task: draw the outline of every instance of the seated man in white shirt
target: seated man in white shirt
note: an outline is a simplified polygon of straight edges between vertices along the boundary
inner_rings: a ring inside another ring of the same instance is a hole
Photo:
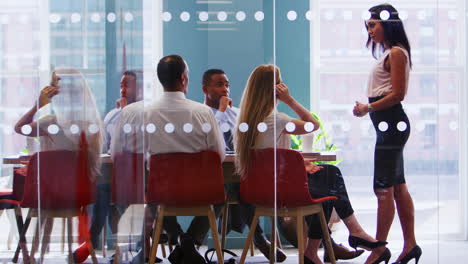
[[[230,85],[229,80],[224,71],[220,69],[209,69],[203,74],[202,83],[202,89],[205,96],[205,104],[209,106],[213,112],[224,138],[226,146],[226,151],[234,151],[232,140],[232,136],[235,132],[235,127],[239,110],[238,108],[232,106],[232,100],[229,96],[230,92]],[[255,208],[248,204],[242,203],[238,205],[230,205],[229,220],[230,225],[227,230],[232,229],[238,232],[242,233],[246,224],[250,226],[255,212]],[[263,235],[263,231],[257,223],[253,239],[254,244],[262,253],[269,260],[270,243]],[[239,196],[239,184],[226,184],[227,196]],[[281,262],[287,258],[282,250],[278,247],[276,261]],[[224,173],[234,173],[234,165],[230,168],[224,165]]]
[[[146,106],[144,118],[147,126],[155,125],[156,129],[153,133],[145,133],[145,147],[148,155],[180,152],[193,153],[205,150],[212,150],[217,151],[223,161],[225,153],[225,145],[214,116],[210,108],[204,105],[186,98],[189,80],[188,71],[188,67],[184,60],[178,55],[171,55],[165,57],[160,60],[157,68],[158,77],[164,89],[164,93],[160,99]],[[209,223],[207,217],[198,217],[193,219],[187,231],[197,245],[201,245],[209,228]],[[168,259],[173,263],[177,263],[177,253],[174,251]]]

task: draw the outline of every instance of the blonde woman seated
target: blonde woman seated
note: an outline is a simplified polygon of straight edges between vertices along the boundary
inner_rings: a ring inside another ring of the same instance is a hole
[[[30,110],[22,116],[15,126],[15,131],[20,134],[30,137],[39,137],[41,151],[58,150],[80,150],[80,147],[86,146],[88,155],[88,163],[90,167],[92,180],[99,174],[100,164],[99,159],[102,143],[102,129],[101,121],[94,97],[83,75],[77,69],[60,69],[53,72],[51,84],[43,88],[40,93],[39,97]],[[50,103],[51,113],[41,117],[35,120],[35,116],[38,111]]]
[[[241,101],[240,108],[239,124],[246,122],[248,127],[255,128],[261,122],[265,122],[268,128],[265,132],[260,133],[255,129],[250,129],[246,132],[236,131],[235,140],[235,148],[238,159],[236,161],[236,168],[241,176],[249,165],[251,145],[254,149],[273,148],[276,142],[276,148],[290,148],[290,134],[298,135],[312,132],[304,130],[306,123],[311,122],[314,126],[315,131],[318,127],[318,121],[300,104],[290,95],[288,87],[282,83],[279,68],[272,65],[260,65],[250,75]],[[306,166],[308,172],[309,186],[309,191],[314,198],[332,195],[339,198],[335,201],[330,201],[323,204],[327,222],[330,217],[333,208],[335,208],[338,214],[345,224],[350,233],[349,242],[353,248],[359,247],[370,249],[384,246],[387,242],[377,241],[363,230],[356,218],[347,193],[343,178],[340,171],[337,167],[328,165],[317,166],[309,162]],[[318,217],[309,216],[306,220],[309,226],[308,230],[308,240],[305,253],[305,263],[322,263],[317,254],[322,236],[320,224]],[[278,99],[287,105],[298,115],[299,119],[294,119],[283,113],[275,112]],[[295,129],[288,132],[285,128],[288,122],[294,123]],[[273,101],[274,95],[275,91],[277,100]],[[276,115],[276,128],[273,124]],[[276,139],[274,135],[274,127],[276,131]],[[275,88],[272,87],[275,82]]]

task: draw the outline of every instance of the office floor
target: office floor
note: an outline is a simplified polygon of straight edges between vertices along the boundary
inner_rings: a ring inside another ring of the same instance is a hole
[[[464,263],[468,263],[468,242],[462,241],[452,241],[448,242],[442,241],[421,241],[420,244],[423,250],[423,255],[420,261],[421,264],[443,264]],[[66,263],[66,258],[59,252],[50,252],[45,259],[45,263],[57,264],[62,263]],[[298,263],[297,254],[297,249],[285,249],[287,256],[287,260],[282,263],[289,264],[294,264]],[[246,263],[268,263],[268,261],[256,251],[256,256],[248,258]],[[12,252],[2,251],[0,254],[0,263],[12,263],[11,258]],[[368,255],[364,253],[362,256],[356,259],[346,261],[340,260],[339,263],[348,264],[354,264],[363,263]],[[389,246],[393,254],[391,261],[392,262],[397,258],[398,246]],[[108,263],[107,259],[102,258],[102,254],[99,258],[99,263]],[[128,263],[123,256],[123,263]],[[85,263],[92,263],[89,258]],[[240,250],[234,251],[240,255]],[[164,263],[170,263],[169,261],[165,260]]]

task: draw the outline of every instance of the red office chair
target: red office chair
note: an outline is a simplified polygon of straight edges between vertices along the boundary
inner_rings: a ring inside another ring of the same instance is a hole
[[[153,243],[151,248],[150,263],[154,264],[159,236],[161,231],[164,216],[175,216],[179,215],[190,216],[208,216],[219,264],[223,264],[223,259],[218,236],[215,216],[213,208],[213,204],[223,203],[225,200],[224,185],[220,155],[216,152],[207,150],[197,153],[175,153],[152,155],[150,163],[150,174],[146,198],[148,203],[159,205],[159,211],[155,229],[153,235]]]
[[[112,188],[112,200],[113,204],[127,207],[132,204],[145,204],[145,161],[143,153],[135,153],[126,151],[122,152],[116,153],[113,159]],[[161,244],[161,246],[163,257],[166,257],[166,253],[164,244]],[[169,245],[171,251],[172,250],[171,245]]]
[[[37,217],[40,209],[41,223],[44,228],[41,255],[41,263],[50,238],[50,234],[54,217],[67,218],[69,257],[72,260],[72,216],[79,216],[81,221],[80,227],[79,232],[88,244],[93,263],[97,263],[95,253],[87,232],[88,226],[82,222],[86,220],[85,207],[95,201],[95,186],[90,179],[90,170],[88,166],[86,154],[81,151],[55,150],[57,151],[45,151],[37,153],[32,156],[28,165],[28,169],[21,206],[31,208],[26,221],[32,217]],[[40,228],[36,228],[31,251],[31,256],[33,259],[39,243],[38,233]]]
[[[320,214],[321,225],[330,259],[331,263],[335,263],[331,242],[326,221],[322,207],[321,202],[338,198],[331,196],[317,199],[313,199],[310,195],[308,185],[307,176],[302,155],[297,151],[286,149],[273,149],[262,149],[252,150],[252,158],[245,174],[241,176],[241,199],[246,202],[256,205],[256,212],[251,226],[257,226],[259,216],[270,216],[273,222],[273,216],[294,216],[297,218],[297,232],[299,256],[299,263],[304,264],[303,216],[315,214]],[[242,254],[240,263],[243,264],[254,232],[253,227],[249,232]],[[273,238],[270,254],[270,263],[274,262],[274,245],[275,241]],[[276,173],[275,175],[274,156],[276,153]],[[276,232],[272,223],[272,235]],[[276,194],[274,186],[275,180],[276,175]],[[277,210],[275,215],[275,205]]]

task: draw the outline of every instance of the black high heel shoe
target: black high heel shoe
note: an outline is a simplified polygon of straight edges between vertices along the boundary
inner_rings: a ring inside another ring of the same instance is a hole
[[[382,247],[388,244],[386,241],[381,241],[371,242],[362,238],[354,236],[349,236],[348,241],[349,245],[356,250],[357,250],[357,246],[358,247],[368,250],[376,249],[377,248]]]
[[[314,262],[304,255],[304,264],[316,264]]]
[[[412,250],[403,257],[400,261],[392,263],[395,264],[407,264],[410,260],[414,258],[416,264],[418,263],[420,258],[422,254],[422,250],[417,244]]]
[[[376,261],[375,261],[371,264],[380,264],[382,261],[386,263],[384,264],[388,264],[390,260],[391,256],[391,253],[389,249],[387,247],[385,250]]]

